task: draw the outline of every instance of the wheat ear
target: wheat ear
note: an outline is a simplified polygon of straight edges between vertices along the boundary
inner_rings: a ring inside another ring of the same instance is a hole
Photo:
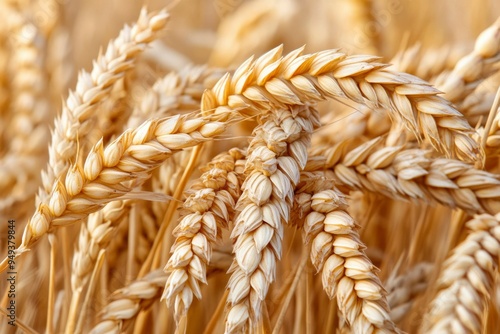
[[[106,248],[110,241],[114,227],[118,225],[122,218],[127,215],[130,209],[131,203],[127,201],[113,201],[108,204],[101,210],[89,216],[87,224],[82,224],[79,236],[77,247],[73,255],[71,278],[72,290],[74,291],[81,290],[87,282],[90,274],[96,262],[99,251]]]
[[[232,150],[228,153],[220,154],[210,162],[198,182],[193,185],[187,193],[191,193],[184,202],[183,208],[186,213],[180,220],[173,233],[177,240],[172,247],[172,254],[164,270],[169,276],[166,283],[162,299],[166,299],[168,304],[173,306],[176,320],[179,321],[181,317],[186,315],[194,296],[201,299],[200,283],[206,283],[206,269],[211,260],[213,244],[222,239],[221,228],[228,228],[228,222],[232,221],[235,201],[239,196],[239,182],[234,172],[234,165],[236,160],[242,157],[241,153],[237,150]]]
[[[319,164],[316,168],[327,168],[331,170],[338,186],[353,190],[359,190],[379,193],[385,196],[401,200],[420,200],[437,202],[453,208],[458,207],[470,213],[496,212],[498,199],[500,195],[500,181],[496,175],[485,171],[479,170],[467,163],[455,160],[442,158],[432,158],[430,152],[422,149],[406,149],[402,146],[384,147],[380,145],[382,138],[378,137],[344,153],[345,145],[341,143],[324,151],[325,163],[323,167]]]
[[[133,128],[138,126],[137,121],[148,118],[165,116],[169,111],[173,111],[183,107],[190,111],[196,110],[205,85],[205,81],[217,72],[206,70],[203,66],[190,70],[181,76],[173,72],[157,81],[153,86],[149,88],[134,112],[135,117],[130,119],[128,126]],[[121,217],[129,211],[131,202],[119,200],[108,204],[100,211],[90,216],[87,226],[82,226],[79,238],[79,247],[76,251],[73,258],[72,284],[74,290],[83,285],[97,258],[98,251],[107,247],[109,240],[108,236],[119,222]],[[167,161],[175,165],[169,164],[163,166],[168,169],[165,173],[173,172],[177,164],[175,156]],[[151,225],[148,220],[143,222],[146,228]],[[175,177],[170,177],[171,182],[175,182]],[[153,177],[152,182],[157,182]]]
[[[310,198],[310,211],[305,218],[303,228],[306,242],[311,244],[311,260],[317,271],[322,273],[323,287],[330,299],[336,298],[340,313],[354,333],[367,333],[380,331],[396,333],[398,331],[391,319],[385,291],[377,275],[378,270],[371,262],[364,252],[365,247],[361,241],[356,230],[357,226],[351,216],[345,211],[347,207],[343,194],[334,188],[315,192]]]
[[[160,78],[154,83],[152,87],[147,89],[137,106],[135,107],[127,124],[127,128],[135,128],[148,119],[164,117],[179,113],[191,112],[199,109],[201,97],[205,89],[213,86],[224,74],[221,70],[211,69],[204,66],[197,66],[178,73],[172,72]]]
[[[83,290],[87,284],[91,276],[92,271],[95,267],[102,250],[107,248],[113,236],[115,228],[129,212],[131,207],[130,201],[115,201],[108,204],[101,210],[90,215],[86,224],[81,225],[77,246],[73,254],[71,276],[71,285],[72,293],[68,320],[66,324],[66,333],[71,333],[75,331],[74,327],[76,323],[75,318],[79,309]]]
[[[385,284],[388,294],[387,298],[391,309],[390,315],[392,320],[397,323],[407,316],[411,308],[416,297],[425,291],[428,287],[429,279],[434,266],[430,263],[425,262],[421,262],[412,267],[404,273],[388,280]]]
[[[62,108],[61,116],[56,119],[51,143],[49,147],[49,165],[47,171],[42,176],[44,189],[40,193],[41,199],[50,192],[56,180],[64,174],[75,157],[77,150],[77,142],[84,139],[92,128],[96,118],[95,108],[97,104],[104,100],[116,81],[123,77],[124,73],[134,66],[134,61],[140,52],[144,50],[148,43],[154,40],[160,30],[164,28],[169,16],[165,11],[149,14],[143,8],[138,20],[132,27],[126,26],[117,38],[109,43],[105,53],[101,53],[95,62],[91,73],[82,71],[79,76],[75,91],[70,91],[69,95]]]
[[[122,333],[126,328],[128,324],[136,318],[139,312],[146,309],[159,300],[162,291],[167,281],[167,274],[160,269],[151,272],[141,278],[114,292],[111,297],[112,301],[107,304],[101,311],[98,318],[99,320],[90,332],[92,334],[115,333]],[[227,270],[230,263],[230,255],[226,253],[214,250],[213,257],[213,261],[207,269],[207,274],[208,278],[213,273]]]
[[[250,111],[265,109],[272,105],[277,106],[302,104],[308,101],[318,101],[327,98],[346,98],[373,108],[386,108],[392,116],[398,119],[419,138],[425,137],[435,148],[464,160],[478,160],[483,155],[477,143],[469,136],[474,132],[461,113],[454,108],[449,101],[437,96],[439,92],[428,83],[411,75],[391,71],[384,68],[388,65],[379,63],[377,57],[369,56],[348,56],[335,50],[329,50],[311,54],[302,55],[303,47],[283,57],[281,46],[270,51],[256,60],[250,58],[239,67],[232,76],[228,74],[217,83],[213,89],[205,92],[202,99],[202,111],[209,115],[227,114],[227,109],[242,109]]]
[[[13,63],[8,66],[16,69],[12,76],[12,92],[10,109],[12,116],[11,122],[6,131],[7,135],[10,140],[8,154],[2,157],[0,164],[0,195],[19,198],[32,198],[36,191],[40,177],[38,166],[46,163],[46,144],[49,138],[49,130],[47,124],[51,116],[49,110],[49,102],[47,96],[47,77],[44,67],[46,48],[46,42],[38,31],[38,27],[25,19],[12,33],[15,53],[11,56]]]
[[[281,243],[283,236],[283,223],[289,220],[294,188],[307,161],[307,151],[313,129],[319,126],[319,113],[310,106],[296,106],[289,109],[272,110],[269,114],[262,116],[261,123],[254,131],[254,137],[249,146],[245,169],[247,176],[242,186],[242,194],[237,203],[237,209],[241,210],[235,219],[235,226],[231,234],[234,244],[235,261],[231,269],[232,274],[228,284],[230,290],[227,300],[229,310],[226,319],[226,333],[232,333],[250,329],[257,325],[261,315],[261,305],[265,299],[270,285],[275,279],[276,262],[281,256]]]
[[[113,301],[106,305],[101,312],[99,319],[99,323],[94,326],[90,333],[93,334],[116,333],[120,333],[125,329],[127,322],[135,318],[141,310],[147,309],[154,302],[160,297],[161,290],[165,283],[167,278],[161,270],[157,270],[150,273],[141,279],[133,282],[127,286],[113,293]]]
[[[482,333],[483,329],[486,302],[493,294],[494,284],[498,268],[498,259],[500,255],[500,215],[493,216],[486,214],[476,216],[468,222],[467,227],[472,231],[463,242],[453,250],[453,254],[445,261],[444,268],[440,274],[438,281],[439,291],[432,303],[423,328],[426,333]]]
[[[153,170],[166,160],[175,152],[186,148],[195,146],[223,132],[229,124],[185,115],[155,120],[149,120],[136,129],[127,131],[104,148],[101,140],[90,151],[83,167],[78,163],[70,167],[63,182],[59,181],[55,184],[49,196],[40,204],[24,230],[22,242],[16,252],[17,256],[30,248],[32,244],[54,227],[72,224],[86,218],[89,214],[97,211],[110,202],[131,193],[133,189],[149,178]],[[5,258],[0,265],[0,271],[5,270],[8,262]]]
[[[433,83],[438,75],[452,71],[456,64],[464,54],[464,46],[447,45],[439,48],[433,49],[424,48],[420,43],[399,52],[392,58],[390,62],[397,71],[411,74],[430,82]]]
[[[498,71],[498,65],[500,61],[500,17],[496,22],[481,33],[476,40],[474,50],[459,61],[451,73],[436,80],[436,87],[443,91],[447,99],[454,103],[462,102],[464,98],[468,95],[488,76]]]

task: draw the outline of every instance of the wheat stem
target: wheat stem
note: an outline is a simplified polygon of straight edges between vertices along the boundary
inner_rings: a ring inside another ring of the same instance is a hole
[[[57,244],[56,240],[55,235],[49,233],[48,238],[50,245],[50,259],[49,286],[48,301],[47,310],[46,333],[50,334],[54,333],[54,325],[53,321],[54,315],[55,288],[56,254],[56,250]]]
[[[307,264],[308,256],[307,252],[304,252],[295,272],[293,281],[289,288],[284,301],[281,304],[281,308],[273,329],[272,334],[279,334],[284,321],[286,312],[287,312],[292,299],[295,293],[301,277],[304,270]]]

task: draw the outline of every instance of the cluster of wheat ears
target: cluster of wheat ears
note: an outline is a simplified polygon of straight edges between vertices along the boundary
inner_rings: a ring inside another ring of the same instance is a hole
[[[176,11],[142,9],[134,24],[126,25],[93,60],[90,71],[83,70],[72,80],[71,19],[79,16],[70,10],[72,2],[32,0],[16,1],[0,1],[0,290],[0,333],[406,333],[498,333],[500,329],[500,281],[498,275],[500,248],[500,19],[483,22],[475,41],[461,48],[450,45],[441,49],[403,43],[392,60],[329,48],[310,53],[307,47],[289,48],[285,42],[240,62],[240,58],[281,35],[285,21],[294,25],[293,0],[229,2],[231,11],[223,14],[207,66],[185,66],[187,53],[206,48],[203,32],[186,33],[184,46],[176,50],[161,41],[177,28]],[[343,0],[349,4],[353,27],[376,21],[369,1]],[[363,48],[372,54],[382,49],[381,34],[369,36]],[[329,37],[324,31],[318,30],[318,39]]]

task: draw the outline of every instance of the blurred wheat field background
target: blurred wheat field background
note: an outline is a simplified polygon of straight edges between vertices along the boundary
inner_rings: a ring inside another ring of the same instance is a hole
[[[0,0],[0,311],[0,333],[500,333],[500,288],[498,274],[500,251],[500,1],[314,0],[214,0],[150,1]]]

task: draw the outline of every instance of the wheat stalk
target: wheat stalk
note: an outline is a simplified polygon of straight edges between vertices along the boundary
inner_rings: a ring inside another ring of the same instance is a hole
[[[495,216],[484,214],[476,216],[468,222],[467,227],[472,231],[463,242],[453,250],[453,254],[445,261],[444,267],[439,276],[438,283],[439,292],[433,300],[423,328],[426,333],[453,333],[462,332],[479,333],[483,331],[485,304],[493,290],[498,268],[498,259],[500,255],[500,234],[499,215]]]
[[[335,50],[328,50],[317,53],[302,55],[303,48],[298,49],[283,57],[281,46],[270,51],[256,60],[250,58],[237,69],[234,74],[223,77],[212,90],[206,91],[202,99],[202,110],[207,114],[216,116],[220,113],[227,114],[227,108],[251,110],[259,110],[273,105],[277,106],[302,104],[306,101],[319,101],[328,98],[346,98],[373,108],[386,108],[392,116],[398,119],[419,138],[424,137],[436,148],[443,152],[455,155],[459,158],[470,161],[480,158],[481,154],[477,144],[470,136],[473,131],[461,114],[446,99],[436,96],[439,92],[429,84],[422,80],[407,74],[395,72],[385,69],[386,65],[378,62],[378,58],[370,56],[348,56]]]

